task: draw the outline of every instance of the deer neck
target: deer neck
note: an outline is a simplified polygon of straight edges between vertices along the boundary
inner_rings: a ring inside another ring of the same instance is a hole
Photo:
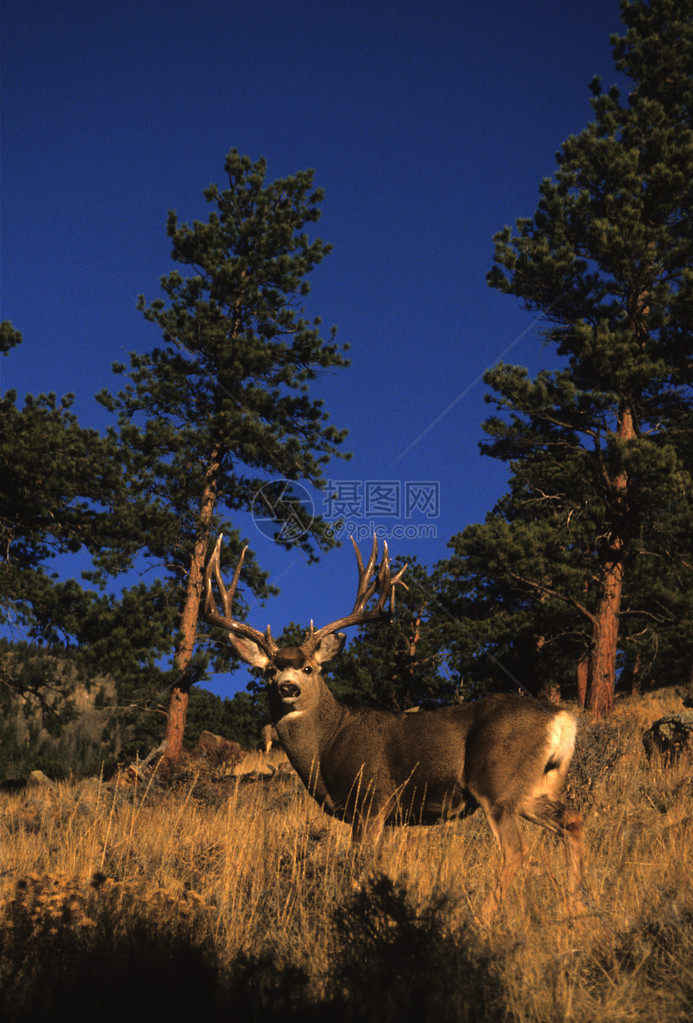
[[[329,797],[322,781],[320,763],[326,750],[350,713],[349,709],[337,700],[321,680],[319,698],[310,709],[275,716],[273,703],[270,699],[271,715],[280,740],[291,764],[307,788],[318,801],[329,803]]]

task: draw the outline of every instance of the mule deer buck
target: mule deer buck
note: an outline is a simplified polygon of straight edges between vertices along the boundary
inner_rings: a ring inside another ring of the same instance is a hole
[[[392,576],[387,549],[376,571],[377,538],[365,568],[355,542],[359,576],[357,596],[352,613],[316,630],[312,625],[300,647],[279,647],[271,636],[233,619],[231,606],[243,562],[244,549],[228,590],[223,586],[219,564],[221,535],[206,569],[205,618],[228,631],[234,650],[248,665],[267,670],[271,718],[289,760],[309,792],[327,813],[351,824],[351,846],[377,842],[384,824],[427,824],[464,817],[481,807],[500,847],[501,864],[497,885],[485,903],[483,916],[487,921],[499,906],[522,860],[520,816],[555,833],[563,840],[571,901],[577,894],[581,879],[582,844],[580,815],[566,808],[559,800],[574,748],[576,725],[571,714],[521,696],[491,696],[472,703],[422,711],[416,714],[346,707],[333,696],[322,677],[321,666],[341,651],[346,637],[338,630],[362,623],[389,620],[396,587],[405,569]],[[211,578],[216,579],[224,614],[217,612]]]

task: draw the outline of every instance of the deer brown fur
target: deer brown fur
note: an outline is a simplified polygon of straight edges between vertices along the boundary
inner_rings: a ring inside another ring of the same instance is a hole
[[[501,902],[522,860],[521,817],[554,832],[563,840],[571,900],[580,888],[582,868],[582,817],[559,801],[575,745],[576,722],[570,713],[521,696],[493,696],[469,703],[409,714],[346,706],[333,696],[322,677],[322,665],[340,652],[346,637],[335,629],[364,620],[373,621],[385,616],[383,594],[390,599],[403,570],[392,579],[386,550],[377,576],[378,614],[363,609],[375,591],[365,586],[374,571],[376,544],[365,569],[359,554],[359,595],[352,615],[308,635],[301,647],[279,648],[268,633],[263,634],[242,623],[239,629],[229,614],[232,596],[223,589],[218,568],[219,542],[207,570],[207,618],[228,629],[231,642],[242,660],[267,672],[271,719],[289,760],[308,790],[326,812],[350,824],[352,846],[377,842],[384,825],[423,825],[468,816],[480,806],[500,846],[501,864],[497,885],[485,904],[484,916],[488,919]],[[214,573],[221,590],[226,616],[217,614],[210,584]]]

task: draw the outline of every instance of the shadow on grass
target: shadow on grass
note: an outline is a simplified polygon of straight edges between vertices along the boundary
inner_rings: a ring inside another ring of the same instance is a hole
[[[391,1021],[406,1019],[486,1023],[507,1018],[504,1009],[502,980],[491,955],[478,930],[469,923],[451,927],[451,907],[447,895],[441,895],[422,905],[414,905],[405,887],[386,876],[377,876],[370,879],[354,897],[335,913],[335,941],[333,953],[334,1003],[340,1019]]]
[[[104,920],[87,937],[72,929],[57,929],[56,933],[21,933],[21,929],[9,928],[0,932],[0,1018],[6,1023],[66,1020],[77,1023],[88,1020],[109,1023],[141,1018],[167,1021],[268,1020],[297,1018],[304,1005],[308,980],[298,969],[274,967],[268,960],[244,958],[237,960],[230,971],[222,969],[212,948],[181,934],[169,933],[141,918],[114,940]]]
[[[449,930],[447,907],[443,899],[418,908],[411,903],[405,889],[384,876],[372,879],[335,910],[329,975],[312,978],[297,965],[276,962],[267,954],[238,957],[230,966],[220,963],[210,928],[190,921],[165,926],[152,915],[121,914],[106,907],[94,921],[65,903],[55,911],[39,900],[15,899],[6,910],[0,931],[0,1018],[5,1023],[39,1023],[67,1018],[72,1023],[88,1020],[108,1023],[136,1018],[160,1019],[170,1023],[181,1020],[283,1021],[391,1021],[412,1018],[418,1020],[490,1021],[505,1018],[500,1002],[501,984],[488,954],[479,950],[479,932]]]

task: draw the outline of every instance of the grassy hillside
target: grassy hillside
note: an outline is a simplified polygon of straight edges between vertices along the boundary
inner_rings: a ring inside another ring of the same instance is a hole
[[[672,693],[621,702],[612,722],[594,727],[583,719],[568,795],[585,816],[587,902],[584,913],[574,920],[566,913],[562,850],[551,837],[527,825],[525,867],[492,932],[484,929],[476,917],[499,863],[496,846],[480,813],[458,824],[387,831],[379,853],[356,864],[346,855],[348,828],[322,814],[291,774],[251,783],[223,774],[163,788],[155,779],[145,790],[94,781],[4,796],[1,819],[0,1019],[6,1020],[125,1020],[135,1013],[165,1020],[296,1020],[543,1021],[683,1021],[693,1017],[693,795],[690,761],[671,766],[645,759],[640,734],[656,717],[681,706]]]

